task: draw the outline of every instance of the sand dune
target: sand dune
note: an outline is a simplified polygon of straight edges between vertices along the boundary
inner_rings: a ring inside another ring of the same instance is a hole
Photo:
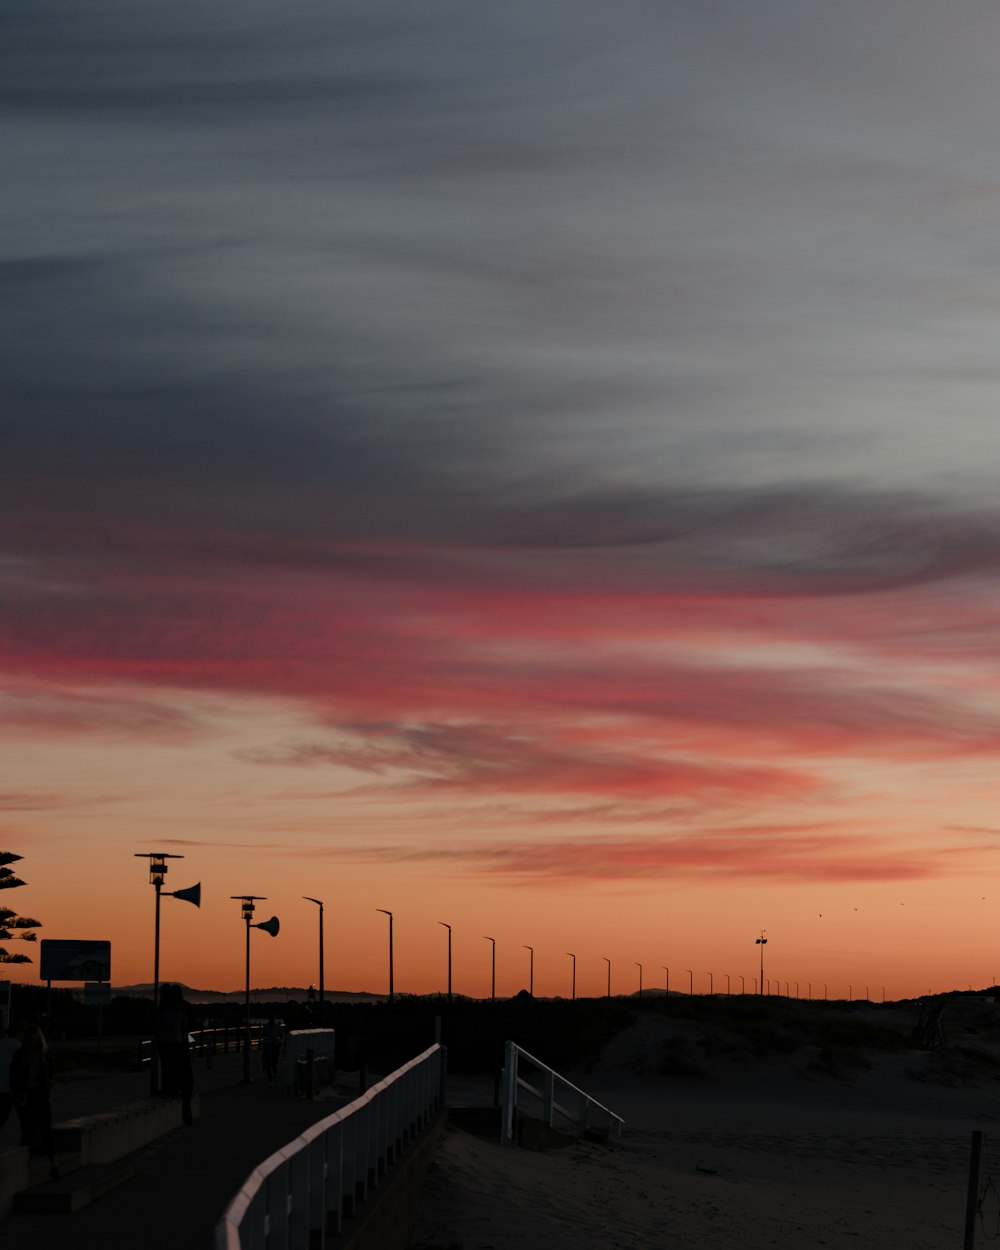
[[[865,1065],[837,1075],[809,1067],[807,1055],[794,1063],[770,1060],[693,1079],[667,1078],[635,1070],[677,1024],[643,1021],[613,1042],[598,1065],[574,1078],[629,1121],[623,1137],[605,1146],[584,1141],[543,1153],[501,1146],[456,1129],[448,1131],[431,1171],[413,1247],[447,1250],[559,1250],[583,1247],[669,1247],[673,1250],[793,1250],[810,1247],[935,1250],[962,1245],[971,1130],[978,1127],[987,1133],[986,1173],[995,1162],[1000,1180],[1000,1089],[995,1080],[963,1086],[919,1079],[928,1055],[910,1051],[865,1057]],[[991,1192],[983,1214],[991,1233],[996,1233],[1000,1204]],[[989,1245],[981,1227],[978,1243]]]

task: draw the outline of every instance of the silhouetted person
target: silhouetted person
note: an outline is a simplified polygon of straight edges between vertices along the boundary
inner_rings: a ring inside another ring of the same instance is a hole
[[[0,1130],[6,1122],[14,1103],[14,1097],[9,1084],[10,1065],[14,1055],[20,1047],[25,1024],[19,1020],[13,1022],[6,1035],[0,1039]]]
[[[274,1080],[277,1076],[278,1064],[284,1036],[284,1030],[281,1024],[275,1020],[275,1016],[271,1013],[262,1033],[262,1044],[265,1073],[269,1082]]]
[[[193,1074],[189,1042],[189,1013],[180,986],[168,983],[161,986],[155,1033],[155,1041],[161,1069],[161,1093],[168,1097],[181,1097],[184,1123],[192,1123],[191,1099],[193,1087]]]
[[[9,1081],[14,1103],[21,1121],[21,1144],[31,1148],[37,1138],[50,1162],[50,1175],[57,1180],[59,1173],[56,1165],[52,1131],[50,1098],[53,1081],[53,1061],[41,1029],[35,1023],[25,1026],[20,1046],[10,1060]]]

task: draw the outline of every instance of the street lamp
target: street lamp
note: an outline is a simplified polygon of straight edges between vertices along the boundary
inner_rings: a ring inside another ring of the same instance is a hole
[[[693,996],[693,970],[687,970],[689,975],[689,996]]]
[[[756,944],[760,946],[760,991],[762,995],[764,991],[764,947],[768,942],[764,935],[766,930],[761,930],[761,936],[756,940]]]
[[[611,998],[611,960],[607,957],[602,957],[607,964],[607,997]]]
[[[710,970],[708,973],[710,985],[710,996],[714,996],[714,975]]]
[[[661,966],[666,973],[665,986],[665,991],[667,996],[669,996],[669,966]]]
[[[446,928],[448,933],[448,988],[447,993],[448,1001],[452,1002],[452,925],[439,921],[438,924]]]
[[[494,938],[484,935],[484,940],[490,941],[492,946],[491,975],[491,1001],[495,1001],[495,947],[496,943]]]
[[[153,995],[154,1013],[159,1007],[160,916],[160,902],[162,893],[182,899],[200,907],[200,883],[183,890],[168,892],[163,891],[164,878],[168,871],[165,860],[171,858],[183,858],[183,855],[147,852],[148,853],[134,853],[134,857],[147,858],[149,862],[150,882],[155,888],[154,968],[153,979]],[[151,1053],[150,1070],[151,1094],[155,1094],[158,1087],[158,1057],[154,1043]]]
[[[523,944],[523,948],[529,950],[529,993],[533,998],[533,972],[534,948],[531,946]]]
[[[635,966],[639,967],[639,985],[638,996],[641,1001],[643,988],[643,964],[635,960]]]
[[[569,952],[565,952],[573,960],[572,969],[572,983],[571,1000],[575,1002],[576,992],[576,954]]]
[[[740,989],[741,996],[745,994],[745,979],[743,975],[739,975],[739,978],[741,986],[741,991]]]
[[[267,896],[239,895],[230,898],[241,902],[242,916],[246,926],[245,987],[245,1031],[243,1053],[243,1083],[251,1083],[250,1066],[251,1029],[250,1006],[250,927],[262,929],[273,937],[279,932],[279,919],[273,915],[268,921],[252,924],[256,901],[262,900]]]
[[[322,901],[308,896],[302,896],[305,901],[311,901],[318,905],[319,931],[319,1015],[322,1022],[324,1015],[325,983],[324,960],[324,936],[323,932],[324,912],[324,905]]]
[[[731,996],[731,981],[730,974],[724,974],[726,978],[727,988],[726,992],[727,996]]]
[[[393,913],[385,909],[378,908],[374,909],[382,914],[386,914],[389,920],[389,1002],[394,1003],[394,964],[393,941]]]

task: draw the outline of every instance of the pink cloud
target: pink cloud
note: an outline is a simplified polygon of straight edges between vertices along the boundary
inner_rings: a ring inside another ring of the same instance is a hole
[[[831,825],[808,825],[797,827],[754,827],[706,830],[677,837],[550,839],[543,841],[478,844],[352,846],[329,849],[330,856],[357,863],[440,862],[517,882],[544,881],[547,885],[585,881],[642,881],[696,877],[703,879],[755,878],[813,883],[910,881],[979,870],[994,855],[994,847],[966,845],[937,849],[892,846],[887,840]]]

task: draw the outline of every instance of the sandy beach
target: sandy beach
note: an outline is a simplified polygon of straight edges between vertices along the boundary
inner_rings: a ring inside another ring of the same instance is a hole
[[[930,1081],[924,1078],[927,1054],[907,1051],[865,1057],[864,1064],[840,1073],[816,1071],[805,1056],[713,1072],[706,1078],[668,1078],[635,1070],[663,1042],[664,1022],[645,1020],[616,1039],[596,1066],[572,1078],[627,1120],[624,1134],[606,1144],[583,1141],[545,1152],[509,1147],[450,1128],[432,1167],[413,1243],[415,1250],[560,1250],[583,1246],[674,1247],[678,1250],[769,1250],[774,1247],[905,1247],[909,1250],[938,1250],[962,1245],[971,1131],[985,1131],[984,1187],[992,1164],[1000,1161],[1000,1088],[992,1081]],[[990,1191],[975,1244],[988,1246],[987,1232],[995,1236],[1000,1206]]]

